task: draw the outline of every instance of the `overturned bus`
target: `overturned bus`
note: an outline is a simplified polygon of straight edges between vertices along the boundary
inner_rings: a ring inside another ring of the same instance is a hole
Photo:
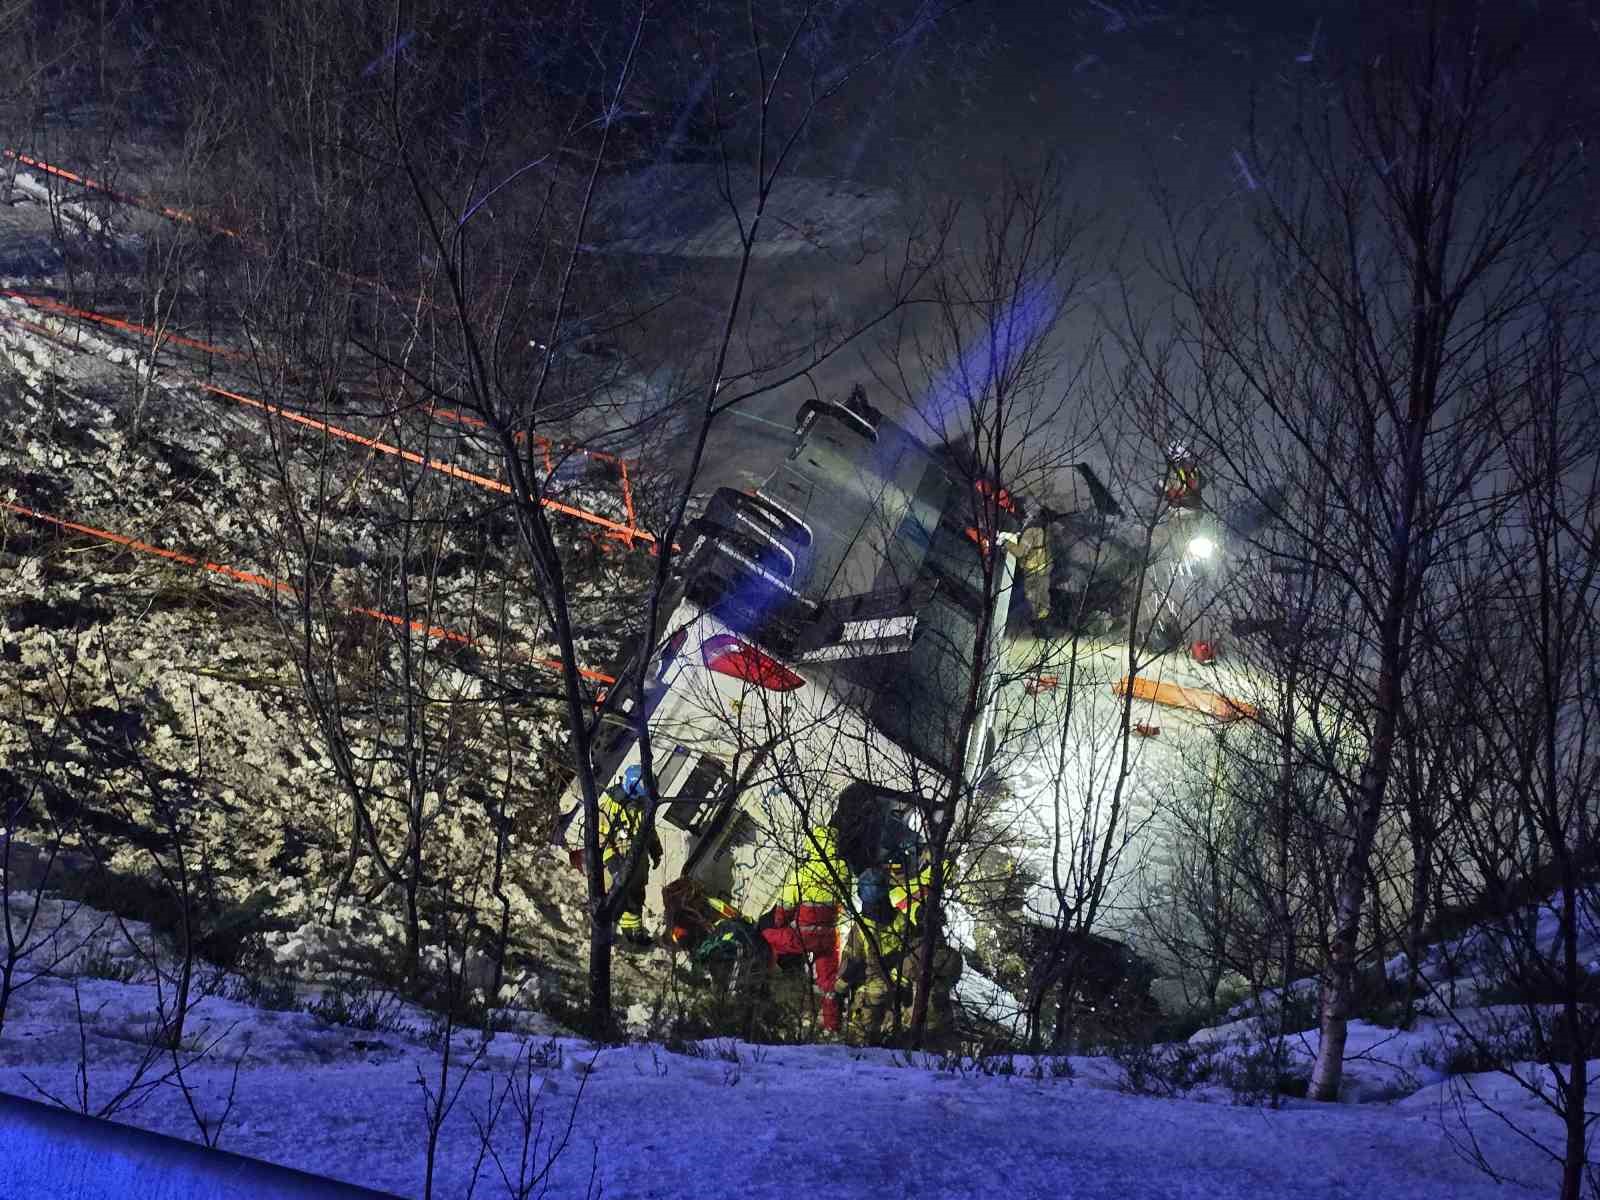
[[[652,875],[646,910],[659,918],[663,884],[691,877],[753,917],[770,908],[804,844],[806,828],[832,820],[841,797],[882,811],[852,816],[852,826],[884,831],[885,844],[905,837],[916,812],[976,781],[994,750],[999,664],[1014,580],[1013,556],[1001,548],[1019,526],[1018,504],[990,481],[973,481],[957,465],[869,407],[810,403],[800,412],[794,446],[778,469],[753,493],[723,489],[711,495],[684,550],[660,641],[638,652],[651,656],[642,699],[660,805],[657,827],[666,857]],[[602,706],[592,753],[599,787],[613,786],[642,756],[632,689],[618,687]],[[564,832],[567,846],[581,845],[582,827],[573,819]],[[1006,521],[985,535],[978,527],[999,508]],[[581,809],[575,787],[563,800],[564,810]]]

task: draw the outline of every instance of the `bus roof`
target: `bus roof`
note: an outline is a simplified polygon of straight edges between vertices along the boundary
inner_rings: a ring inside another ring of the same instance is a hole
[[[950,502],[953,486],[936,457],[906,430],[887,419],[879,422],[875,441],[821,413],[785,461],[757,491],[797,516],[812,528],[812,547],[798,560],[791,584],[804,597],[821,602],[864,593],[911,586],[922,570],[942,513]]]

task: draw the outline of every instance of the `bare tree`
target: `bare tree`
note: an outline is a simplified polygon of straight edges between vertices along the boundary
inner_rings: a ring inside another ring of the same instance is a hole
[[[1153,869],[1141,888],[1140,925],[1157,948],[1174,964],[1186,1004],[1202,1011],[1215,1011],[1226,979],[1270,980],[1277,965],[1273,955],[1275,915],[1261,901],[1271,891],[1258,853],[1265,845],[1257,835],[1260,811],[1249,802],[1219,732],[1216,739],[1185,759],[1183,776],[1162,815],[1168,841],[1165,869]]]
[[[1066,203],[1066,176],[1058,163],[1046,163],[1033,174],[1012,172],[995,200],[983,209],[969,247],[951,255],[932,283],[930,321],[904,324],[887,351],[888,369],[881,373],[912,414],[911,427],[943,457],[958,489],[946,522],[967,535],[966,566],[943,566],[957,592],[970,592],[974,627],[929,630],[927,639],[948,641],[944,666],[905,702],[934,710],[918,719],[937,724],[950,772],[923,792],[921,819],[929,866],[910,1028],[913,1045],[922,1037],[950,884],[944,873],[959,861],[968,905],[990,889],[986,874],[1019,870],[1049,881],[1059,901],[1062,866],[1104,832],[1107,851],[1126,833],[1126,813],[1113,798],[1103,820],[1069,829],[1057,794],[1026,796],[1002,783],[1027,760],[1063,747],[1084,731],[1067,732],[1083,693],[1085,649],[1076,635],[1057,641],[1062,624],[1075,630],[1096,591],[1120,598],[1143,577],[1139,550],[1123,556],[1099,509],[1106,501],[1085,483],[1080,464],[1097,439],[1098,410],[1086,381],[1096,356],[1093,342],[1068,349],[1069,336],[1079,331],[1095,269],[1087,216]],[[1077,897],[1051,912],[1079,911],[1086,929],[1096,914]],[[1002,884],[996,898],[1013,907],[1012,887]],[[1102,885],[1112,867],[1103,857],[1097,877]],[[1040,819],[1052,844],[1039,845]],[[997,624],[1010,609],[1012,631]],[[1039,804],[1055,817],[1024,811]],[[995,602],[1008,589],[1009,605]]]
[[[556,432],[571,407],[562,394],[561,358],[585,324],[616,328],[631,312],[605,293],[605,263],[586,253],[605,174],[627,137],[623,121],[642,81],[661,87],[655,14],[644,5],[625,27],[590,27],[585,54],[600,68],[588,92],[562,100],[535,133],[508,144],[486,134],[439,154],[441,143],[416,124],[408,97],[417,81],[409,56],[396,55],[388,65],[387,142],[410,196],[416,234],[433,264],[425,305],[409,315],[430,357],[408,365],[408,378],[421,399],[460,408],[481,424],[481,442],[503,471],[528,596],[536,603],[561,665],[562,716],[583,801],[590,935],[589,1005],[596,1030],[611,1027],[610,942],[628,868],[616,887],[606,888],[598,837],[598,791],[592,758],[595,694],[582,669],[573,577],[561,551],[559,529],[545,503],[561,485],[545,464],[541,438]],[[655,646],[667,614],[662,607],[706,448],[718,419],[751,399],[814,368],[874,317],[841,327],[830,323],[769,353],[750,317],[766,239],[774,233],[773,192],[790,171],[815,114],[840,101],[856,76],[885,49],[881,41],[845,54],[822,34],[835,15],[832,5],[788,5],[730,20],[714,5],[696,6],[685,26],[712,82],[685,110],[716,131],[715,189],[736,232],[737,248],[723,273],[711,332],[679,356],[678,385],[627,421],[678,430],[686,461],[653,529],[656,567],[638,604],[640,644]],[[634,854],[643,854],[659,808],[642,695],[651,655],[642,654],[615,687],[635,701],[649,801]],[[907,255],[886,264],[886,305],[891,311],[921,275],[926,247],[911,242]],[[367,342],[375,361],[401,366],[389,345]],[[927,19],[929,6],[909,3],[895,23]],[[397,43],[404,32],[398,8],[390,31]],[[515,226],[497,225],[496,214],[515,214]]]
[[[81,51],[83,24],[68,14],[42,11],[32,0],[5,0],[0,5],[0,91],[0,121],[8,139],[14,139],[32,127],[46,105],[53,76],[58,75]]]
[[[1562,1200],[1584,1196],[1590,1167],[1588,1088],[1600,1024],[1591,972],[1579,948],[1600,917],[1591,879],[1597,856],[1593,742],[1600,709],[1595,666],[1600,648],[1600,613],[1595,598],[1600,575],[1600,541],[1594,519],[1600,492],[1600,450],[1591,419],[1596,378],[1592,322],[1587,307],[1557,312],[1526,338],[1527,369],[1518,376],[1532,394],[1532,417],[1505,430],[1518,497],[1497,526],[1481,534],[1491,551],[1474,565],[1475,603],[1443,631],[1440,648],[1471,686],[1456,689],[1458,734],[1451,748],[1461,785],[1451,794],[1455,852],[1440,863],[1459,889],[1485,898],[1492,913],[1480,940],[1487,967],[1516,994],[1530,1052],[1504,1069],[1564,1123],[1564,1145],[1549,1154],[1562,1165]]]
[[[5,796],[0,812],[0,919],[4,940],[0,952],[0,1032],[15,995],[71,959],[86,945],[97,929],[82,929],[80,905],[65,901],[57,914],[50,915],[43,892],[60,883],[80,815],[69,791],[57,781],[60,750],[69,737],[77,656],[75,638],[67,667],[55,664],[48,711],[40,713],[21,687],[14,688],[3,730],[11,765],[0,773],[0,788]]]
[[[483,537],[459,516],[471,503],[461,482],[389,455],[363,462],[316,433],[292,433],[276,418],[268,423],[277,520],[274,559],[297,586],[280,600],[278,612],[308,708],[350,811],[349,839],[331,907],[343,901],[359,867],[367,900],[390,892],[399,903],[405,937],[401,971],[410,984],[418,984],[426,933],[451,879],[483,870],[504,875],[509,807],[536,790],[508,765],[502,774],[490,766],[515,745],[532,752],[523,712],[535,666],[496,633],[508,622],[500,561]],[[480,805],[494,835],[487,846],[460,843],[445,830],[460,827]],[[432,456],[427,425],[421,426],[416,443],[396,425],[392,444],[425,459]],[[357,488],[367,491],[366,520],[348,501]],[[523,707],[510,703],[505,684],[521,679]],[[353,551],[348,538],[356,524],[364,527]],[[353,557],[360,563],[354,578],[343,564]],[[507,926],[503,887],[501,897],[500,930]]]
[[[1169,276],[1180,298],[1173,318],[1188,359],[1184,373],[1151,372],[1186,435],[1205,448],[1221,483],[1268,506],[1293,547],[1284,557],[1324,573],[1349,600],[1350,634],[1361,651],[1341,664],[1371,715],[1352,784],[1345,789],[1344,850],[1321,1000],[1322,1032],[1311,1094],[1325,1100],[1337,1095],[1374,846],[1379,840],[1421,627],[1418,606],[1444,549],[1496,520],[1504,501],[1493,473],[1504,463],[1501,430],[1517,400],[1504,347],[1574,260],[1569,217],[1582,170],[1573,109],[1521,89],[1521,80],[1548,67],[1496,29],[1422,3],[1398,12],[1328,105],[1318,91],[1284,130],[1260,128],[1251,145],[1262,184],[1245,199],[1255,222],[1257,258],[1232,249],[1233,227],[1219,220],[1192,232],[1174,217]],[[1330,492],[1325,504],[1297,503],[1306,482]],[[1311,466],[1276,491],[1284,462]],[[1315,526],[1307,517],[1332,511],[1338,520]]]

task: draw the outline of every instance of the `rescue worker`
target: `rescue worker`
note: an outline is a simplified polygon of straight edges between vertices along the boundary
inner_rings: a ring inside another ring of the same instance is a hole
[[[905,956],[904,931],[892,910],[886,919],[880,921],[863,914],[852,925],[833,990],[837,1001],[849,1003],[847,1039],[854,1044],[882,1045],[897,1005],[901,961]]]
[[[1181,510],[1196,510],[1202,507],[1201,478],[1198,462],[1192,453],[1181,443],[1174,443],[1168,447],[1167,453],[1169,472],[1164,488],[1164,497],[1171,508]]]
[[[834,991],[839,962],[838,916],[851,875],[838,849],[838,832],[834,823],[812,827],[806,834],[797,860],[780,893],[778,903],[761,922],[762,936],[769,948],[771,966],[777,966],[781,957],[810,955],[816,987],[820,992],[821,1027],[832,1034],[840,1031],[840,1006]]]
[[[866,421],[875,429],[882,423],[883,412],[869,403],[863,385],[855,382],[845,402],[844,407]]]
[[[882,1044],[898,1016],[897,1028],[902,1032],[910,1029],[916,983],[919,976],[923,950],[923,903],[931,884],[932,864],[924,862],[919,871],[908,879],[897,867],[891,872],[890,910],[881,920],[864,913],[852,929],[834,991],[841,997],[851,996],[850,1029],[852,1039],[868,1044]],[[924,1030],[924,1047],[936,1048],[954,1038],[957,1031],[952,994],[964,967],[960,953],[945,940],[941,931],[933,946],[933,973]]]
[[[599,806],[599,836],[608,892],[615,887],[627,865],[629,854],[640,831],[646,797],[639,765],[629,765],[620,780],[601,795]],[[627,875],[618,927],[627,945],[637,948],[649,948],[654,941],[644,928],[643,913],[649,867],[660,865],[664,849],[653,828],[647,846],[649,865],[644,854],[639,855],[631,873]]]
[[[1024,596],[1032,613],[1034,631],[1039,636],[1045,632],[1052,615],[1050,586],[1051,580],[1051,562],[1047,531],[1042,526],[1035,525],[1025,528],[1016,541],[1007,544],[1007,549],[1017,558]]]

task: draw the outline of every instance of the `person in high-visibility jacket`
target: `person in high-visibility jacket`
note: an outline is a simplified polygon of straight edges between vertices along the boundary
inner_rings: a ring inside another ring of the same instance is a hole
[[[1195,510],[1202,507],[1202,479],[1198,461],[1182,443],[1173,443],[1167,449],[1168,471],[1163,487],[1164,497],[1171,508],[1177,510]]]
[[[941,921],[932,946],[932,972],[923,1042],[924,1048],[937,1048],[958,1032],[954,1004],[954,991],[964,968],[963,956],[947,941]],[[902,890],[892,890],[890,900],[898,912],[904,912],[908,934],[905,953],[901,961],[901,979],[902,1027],[909,1027],[915,986],[921,970],[924,942],[922,911],[932,881],[932,864],[927,862]],[[947,892],[954,877],[954,863],[947,861],[943,872]]]
[[[778,903],[762,922],[762,936],[769,946],[772,966],[785,956],[810,955],[816,985],[821,994],[820,1013],[823,1030],[838,1033],[840,1010],[834,991],[839,962],[838,917],[851,877],[837,847],[837,830],[832,824],[808,829],[795,864],[780,893]]]
[[[844,950],[834,988],[837,1002],[849,1001],[848,1038],[852,1043],[873,1045],[882,1043],[898,1002],[901,983],[901,963],[905,955],[905,930],[897,912],[879,922],[863,914],[852,925]]]
[[[614,887],[626,868],[629,854],[641,830],[645,795],[641,769],[636,765],[629,765],[620,781],[601,794],[599,805],[599,836],[608,892]],[[640,855],[626,879],[622,909],[618,927],[627,944],[641,949],[655,944],[643,925],[643,912],[649,869],[644,855]],[[653,828],[646,848],[650,865],[659,865],[663,857],[663,847]]]
[[[1017,558],[1023,593],[1029,607],[1036,630],[1041,629],[1052,617],[1050,590],[1051,576],[1051,559],[1047,531],[1039,525],[1033,525],[1024,529],[1016,541],[1007,544],[1008,550]]]
[[[925,864],[914,876],[892,873],[887,912],[875,916],[863,913],[851,930],[835,986],[836,995],[851,998],[850,1039],[874,1045],[883,1042],[898,1009],[898,1028],[902,1033],[910,1028],[916,982],[920,971],[923,951],[922,907],[931,881],[931,864]],[[953,992],[964,967],[960,953],[948,944],[940,932],[933,947],[933,974],[924,1033],[924,1046],[934,1047],[956,1033]],[[947,863],[946,878],[952,873]]]

